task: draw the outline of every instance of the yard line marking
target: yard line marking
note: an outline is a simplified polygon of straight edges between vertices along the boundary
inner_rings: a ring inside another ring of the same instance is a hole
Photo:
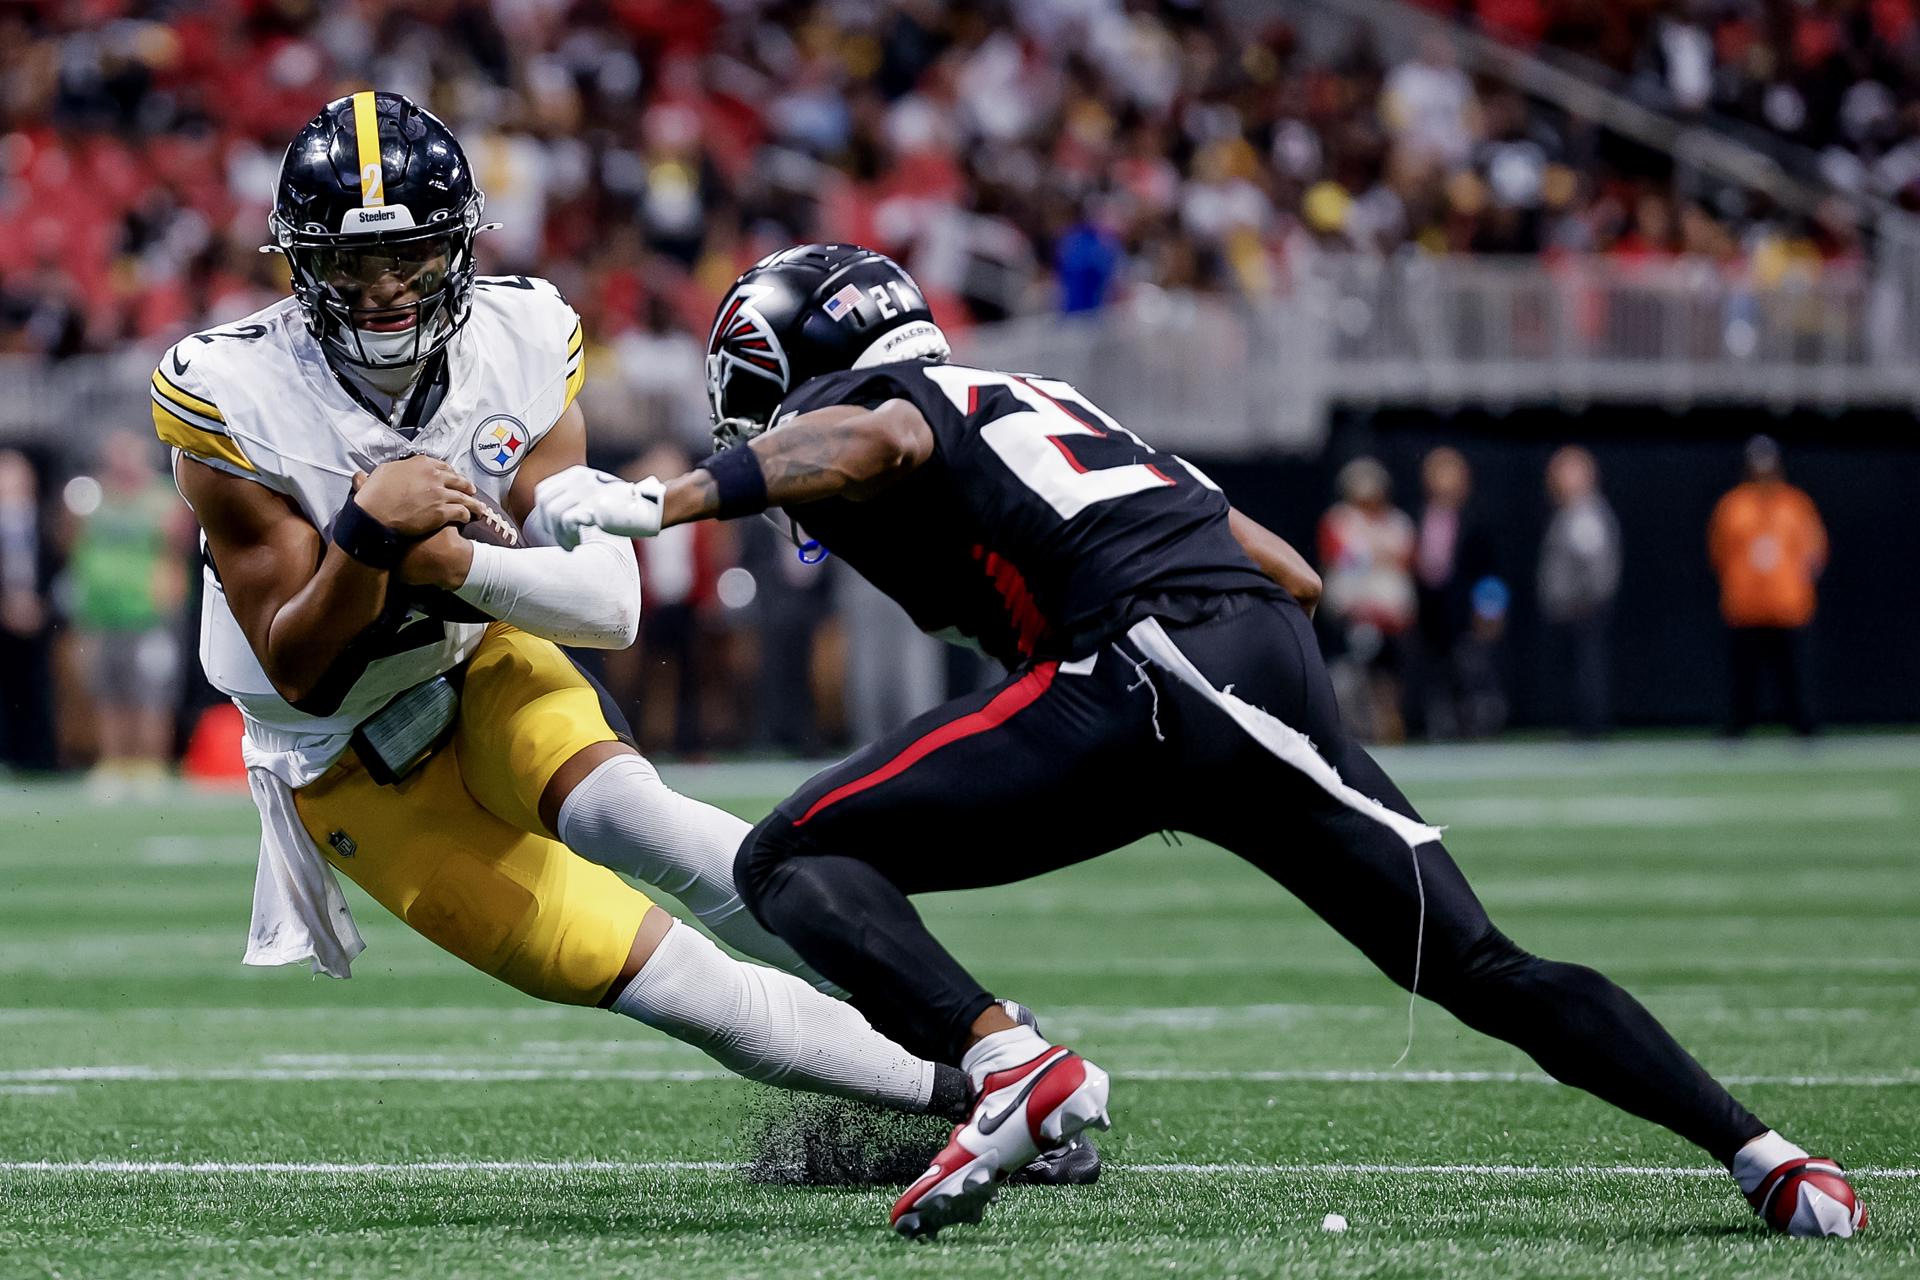
[[[1268,1069],[1264,1070],[1139,1069],[1112,1071],[1115,1078],[1157,1082],[1271,1082],[1461,1084],[1501,1083],[1536,1084],[1559,1084],[1550,1076],[1541,1072],[1497,1070],[1429,1070],[1421,1071]],[[1920,1087],[1920,1072],[1880,1074],[1786,1075],[1730,1074],[1717,1077],[1726,1085],[1771,1085],[1801,1087],[1860,1087],[1867,1088]]]
[[[1501,829],[1551,827],[1587,828],[1716,827],[1732,824],[1894,820],[1904,815],[1904,805],[1899,794],[1882,788],[1772,796],[1606,794],[1558,796],[1516,795],[1457,796],[1431,805],[1461,829]]]
[[[43,1174],[391,1176],[432,1173],[564,1173],[739,1172],[743,1166],[734,1161],[624,1161],[581,1159],[577,1160],[431,1160],[412,1163],[362,1162],[45,1160],[0,1162],[0,1173]],[[1209,1176],[1336,1176],[1646,1177],[1723,1178],[1726,1171],[1710,1166],[1459,1164],[1405,1164],[1345,1162],[1304,1163],[1192,1163],[1154,1162],[1137,1164],[1114,1163],[1109,1172]],[[1863,1167],[1848,1170],[1851,1175],[1871,1179],[1920,1179],[1920,1167]]]
[[[61,1066],[0,1070],[0,1084],[141,1082],[156,1083],[242,1082],[251,1083],[347,1081],[468,1083],[575,1082],[692,1083],[741,1079],[730,1072],[714,1069],[537,1066],[529,1067],[467,1067],[403,1064],[369,1058],[363,1065],[212,1067],[167,1067],[135,1064]],[[1506,1070],[1431,1070],[1271,1069],[1237,1070],[1144,1068],[1111,1072],[1117,1079],[1140,1082],[1339,1083],[1368,1084],[1558,1084],[1544,1073]],[[1879,1074],[1727,1074],[1721,1082],[1737,1086],[1767,1085],[1787,1087],[1920,1088],[1920,1070]]]
[[[95,1160],[91,1161],[26,1161],[0,1162],[0,1173],[192,1174],[197,1175],[240,1174],[359,1175],[401,1175],[415,1173],[538,1173],[609,1172],[614,1173],[739,1171],[743,1165],[731,1161],[471,1160],[438,1160],[409,1163],[368,1162],[364,1163],[254,1161],[231,1162],[125,1161]]]
[[[593,1068],[532,1067],[526,1068],[474,1068],[419,1066],[387,1066],[371,1064],[364,1067],[292,1067],[176,1068],[135,1065],[69,1066],[0,1071],[0,1082],[127,1082],[162,1083],[231,1082],[321,1082],[330,1081],[471,1083],[619,1081],[641,1083],[678,1083],[741,1079],[729,1071],[701,1069]]]
[[[1125,1164],[1115,1162],[1110,1168],[1128,1172],[1204,1175],[1276,1175],[1487,1176],[1550,1177],[1655,1176],[1721,1178],[1728,1176],[1725,1169],[1708,1166],[1657,1166],[1597,1165],[1561,1166],[1472,1164],[1390,1164],[1334,1162],[1313,1164],[1251,1163],[1159,1163]],[[1892,1179],[1920,1179],[1920,1168],[1868,1167],[1848,1168],[1849,1176]]]

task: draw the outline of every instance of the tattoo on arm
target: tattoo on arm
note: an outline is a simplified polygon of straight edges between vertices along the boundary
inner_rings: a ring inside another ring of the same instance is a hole
[[[718,487],[711,474],[703,469],[695,469],[675,479],[668,484],[663,500],[663,527],[667,527],[713,517],[718,513],[719,505]]]
[[[855,409],[851,413],[826,411],[799,419],[774,432],[766,433],[751,443],[765,475],[770,502],[775,506],[839,494],[877,476],[887,461],[871,435],[852,429],[852,416],[872,417],[867,411]]]
[[[852,405],[834,406],[807,413],[749,442],[766,480],[769,506],[800,504],[838,495],[859,499],[885,485],[903,471],[918,465],[932,452],[932,433],[916,410],[899,402],[890,402],[875,411]],[[718,488],[709,472],[697,469],[668,484],[663,511],[663,526],[713,517],[719,508]]]

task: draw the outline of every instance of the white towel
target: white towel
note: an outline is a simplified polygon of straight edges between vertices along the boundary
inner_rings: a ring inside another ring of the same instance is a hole
[[[260,815],[262,834],[245,963],[256,967],[309,962],[314,973],[345,979],[364,946],[334,872],[305,829],[295,806],[294,790],[316,779],[345,748],[345,736],[303,737],[272,730],[249,719],[242,746],[250,790]]]
[[[1216,689],[1168,636],[1158,619],[1148,617],[1128,630],[1128,637],[1147,659],[1226,712],[1240,726],[1280,760],[1297,769],[1346,806],[1376,819],[1400,836],[1411,849],[1441,838],[1442,830],[1399,814],[1345,783],[1306,736],[1269,713],[1224,690]]]

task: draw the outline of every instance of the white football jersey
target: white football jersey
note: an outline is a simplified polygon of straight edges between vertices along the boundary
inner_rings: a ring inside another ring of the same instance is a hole
[[[569,406],[585,378],[580,319],[550,282],[524,277],[480,277],[469,319],[447,347],[448,383],[443,401],[410,440],[361,405],[336,376],[292,297],[239,321],[184,338],[164,355],[152,381],[153,418],[161,440],[198,461],[264,485],[290,498],[317,529],[325,530],[350,493],[353,474],[419,452],[445,460],[501,505],[523,459]],[[466,661],[480,641],[484,624],[436,622],[418,614],[401,627],[389,655],[374,658],[336,706],[305,712],[290,706],[274,689],[230,609],[209,557],[205,575],[200,654],[208,680],[238,704],[250,722],[305,739],[341,738],[398,692]]]

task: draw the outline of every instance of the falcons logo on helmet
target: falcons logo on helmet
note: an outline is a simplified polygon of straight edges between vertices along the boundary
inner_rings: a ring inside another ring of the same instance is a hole
[[[710,335],[708,361],[710,392],[716,407],[723,403],[723,392],[731,378],[741,372],[768,379],[783,393],[788,387],[790,372],[787,356],[771,327],[755,305],[757,299],[771,290],[767,286],[745,285],[738,288],[720,312]]]

